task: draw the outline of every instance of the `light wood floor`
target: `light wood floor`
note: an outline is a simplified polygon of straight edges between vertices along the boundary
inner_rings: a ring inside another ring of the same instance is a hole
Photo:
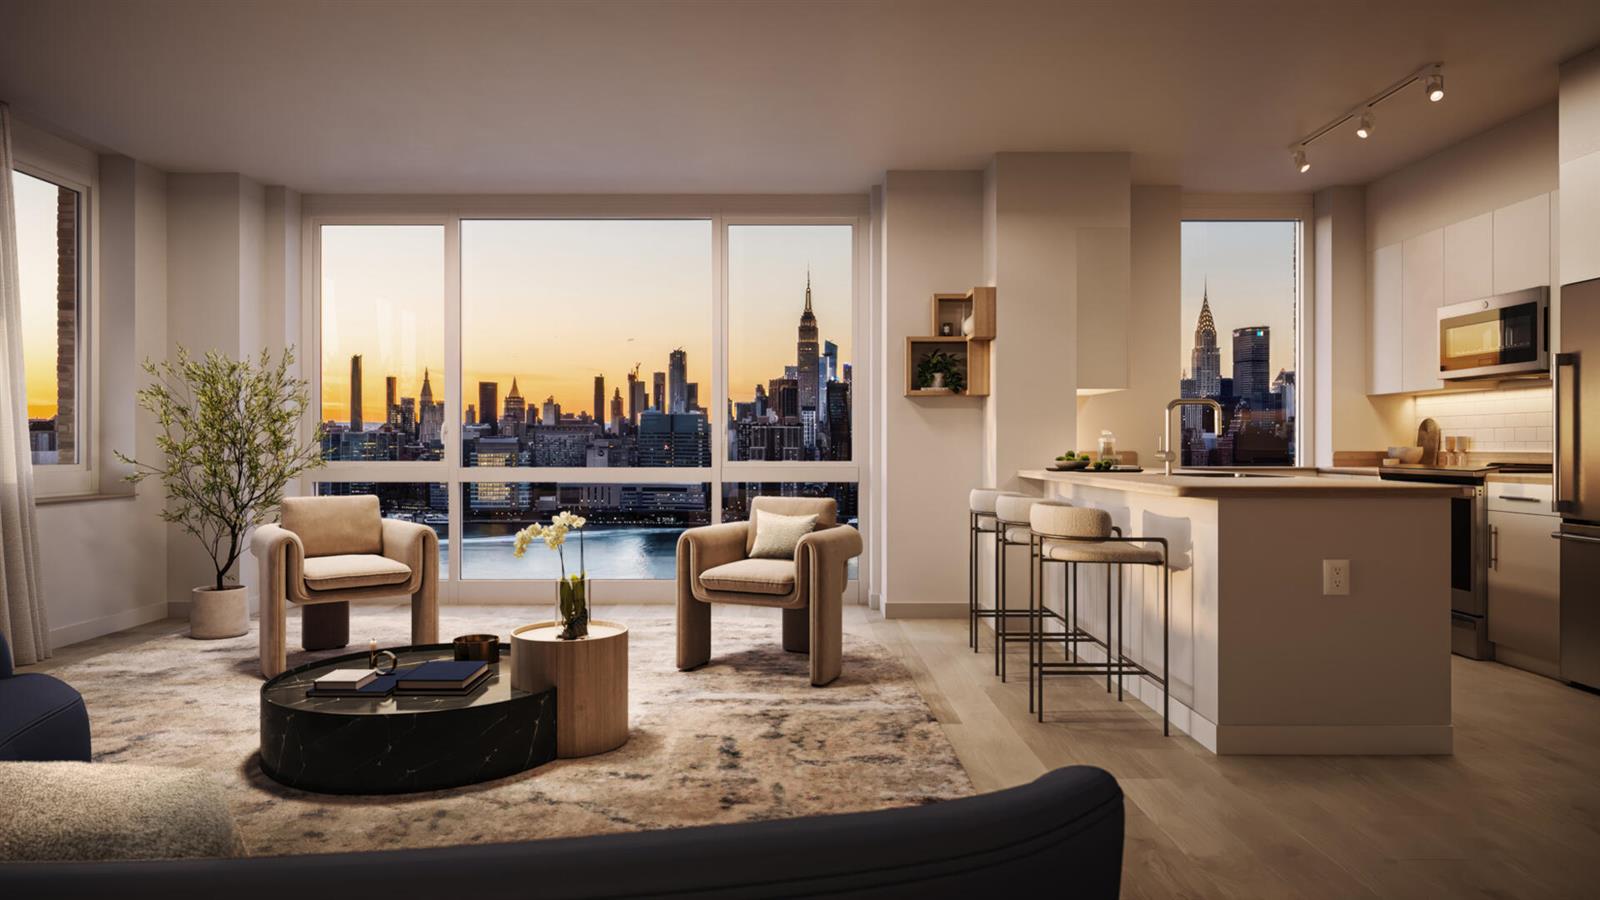
[[[875,638],[903,659],[979,790],[988,791],[1026,782],[1054,767],[1077,764],[1099,765],[1117,777],[1127,796],[1124,896],[1132,898],[1600,897],[1600,697],[1497,664],[1453,658],[1456,754],[1449,757],[1217,757],[1182,735],[1162,738],[1157,717],[1137,701],[1118,702],[1089,677],[1051,680],[1049,721],[1038,725],[1028,713],[1025,680],[1001,685],[993,675],[989,644],[976,656],[967,648],[965,620],[880,620],[863,608],[847,608],[846,629]],[[55,657],[30,671],[47,671],[159,635],[183,631],[185,623],[167,620],[58,650]],[[602,618],[671,617],[670,605],[632,605],[597,609]],[[775,610],[718,606],[716,616],[770,616],[777,626]],[[1025,649],[1013,654],[1013,672],[1025,666]],[[1071,872],[1063,872],[1063,884],[1070,892]]]

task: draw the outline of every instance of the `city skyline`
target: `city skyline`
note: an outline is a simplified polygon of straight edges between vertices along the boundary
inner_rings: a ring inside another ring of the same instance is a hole
[[[426,368],[438,399],[461,398],[447,417],[461,423],[467,404],[477,404],[478,382],[495,381],[503,398],[514,378],[531,406],[553,396],[566,412],[592,408],[593,377],[602,375],[608,388],[624,387],[636,363],[648,397],[673,348],[687,353],[686,381],[699,384],[701,406],[711,407],[712,268],[710,220],[467,220],[462,223],[462,382],[448,389],[441,334],[444,314],[442,226],[323,226],[322,420],[349,422],[349,356],[361,353],[371,382],[362,393],[364,421],[384,421],[383,376],[395,376],[402,396],[416,396]],[[853,291],[851,226],[740,226],[729,227],[729,393],[741,400],[794,361],[794,285],[810,270],[817,312],[842,363],[850,361]]]
[[[1231,374],[1233,367],[1231,335],[1236,328],[1264,326],[1274,334],[1269,362],[1269,379],[1281,370],[1295,370],[1296,307],[1298,296],[1298,222],[1286,221],[1184,221],[1181,226],[1181,323],[1178,356],[1183,375],[1192,375],[1192,324],[1198,320],[1203,299],[1208,293],[1219,339],[1221,372]]]

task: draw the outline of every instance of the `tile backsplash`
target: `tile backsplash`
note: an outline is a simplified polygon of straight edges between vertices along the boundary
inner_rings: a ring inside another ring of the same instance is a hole
[[[1470,439],[1469,452],[1552,452],[1553,424],[1550,386],[1543,386],[1487,391],[1456,392],[1415,397],[1415,419],[1417,424],[1429,416],[1437,422],[1442,436],[1464,436]]]

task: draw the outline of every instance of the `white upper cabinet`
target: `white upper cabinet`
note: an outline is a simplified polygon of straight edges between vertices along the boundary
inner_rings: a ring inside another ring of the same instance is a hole
[[[1371,303],[1369,319],[1369,355],[1368,392],[1374,394],[1396,393],[1404,390],[1402,374],[1402,247],[1398,243],[1379,248],[1373,253],[1369,273],[1372,281],[1369,292]]]
[[[1409,392],[1439,389],[1443,384],[1438,378],[1438,310],[1444,303],[1444,229],[1434,229],[1403,242],[1401,289],[1402,311],[1402,389]]]
[[[1447,305],[1486,297],[1494,293],[1494,213],[1487,213],[1447,226],[1444,230],[1444,280],[1443,303]]]
[[[1550,232],[1551,210],[1550,195],[1542,194],[1493,212],[1493,293],[1498,294],[1551,283],[1551,251]]]

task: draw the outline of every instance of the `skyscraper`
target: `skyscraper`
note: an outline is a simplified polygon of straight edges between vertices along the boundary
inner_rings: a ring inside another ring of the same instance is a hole
[[[605,399],[605,387],[603,374],[597,374],[594,378],[594,391],[593,412],[594,420],[598,423],[606,422]]]
[[[351,357],[350,396],[350,405],[348,431],[359,432],[364,430],[362,410],[362,355],[356,354]]]
[[[657,370],[652,376],[652,396],[650,408],[659,412],[666,412],[666,373]]]
[[[685,412],[694,412],[700,410],[699,387],[698,382],[688,382],[685,389],[686,397],[686,407]]]
[[[798,397],[802,424],[806,427],[805,440],[807,448],[815,447],[815,429],[818,412],[819,387],[818,378],[818,325],[812,306],[812,293],[810,275],[808,270],[804,300],[804,306],[797,332],[797,361]]]
[[[498,399],[498,383],[491,381],[480,381],[478,387],[478,404],[479,424],[487,427],[492,434],[498,434],[498,420],[496,412],[499,408]]]
[[[1191,352],[1191,373],[1181,384],[1181,397],[1215,398],[1221,395],[1220,351],[1214,319],[1209,306],[1208,286],[1203,292],[1203,301],[1194,336],[1194,343]],[[1181,410],[1182,426],[1185,437],[1203,429],[1208,412],[1201,407],[1189,406]]]
[[[687,381],[686,372],[686,353],[682,348],[672,350],[669,356],[669,383],[670,391],[668,401],[669,410],[673,413],[684,413],[688,411],[686,385]]]
[[[560,425],[561,411],[560,405],[556,403],[553,396],[549,396],[543,404],[541,414],[541,424],[545,426],[555,426]]]
[[[1269,372],[1270,330],[1268,326],[1252,326],[1233,330],[1233,378],[1235,395],[1249,404],[1252,411],[1261,411],[1267,407],[1267,400],[1271,387]]]
[[[517,380],[514,376],[512,386],[504,401],[504,410],[501,423],[502,430],[506,432],[513,432],[526,422],[526,406],[525,399],[520,392]]]
[[[426,444],[441,440],[444,417],[444,403],[434,403],[430,378],[432,374],[426,369],[420,393],[420,408],[418,412],[419,426],[418,440]],[[467,419],[468,424],[472,423],[472,419]]]
[[[398,402],[397,377],[392,375],[385,378],[385,423],[391,426],[396,425],[398,420]]]
[[[640,367],[637,363],[627,376],[628,392],[628,420],[631,426],[637,427],[640,415],[646,406],[645,397],[645,386],[639,377]]]
[[[624,402],[622,397],[620,388],[616,388],[611,402],[610,421],[611,429],[615,432],[621,432],[621,424],[624,419]]]

